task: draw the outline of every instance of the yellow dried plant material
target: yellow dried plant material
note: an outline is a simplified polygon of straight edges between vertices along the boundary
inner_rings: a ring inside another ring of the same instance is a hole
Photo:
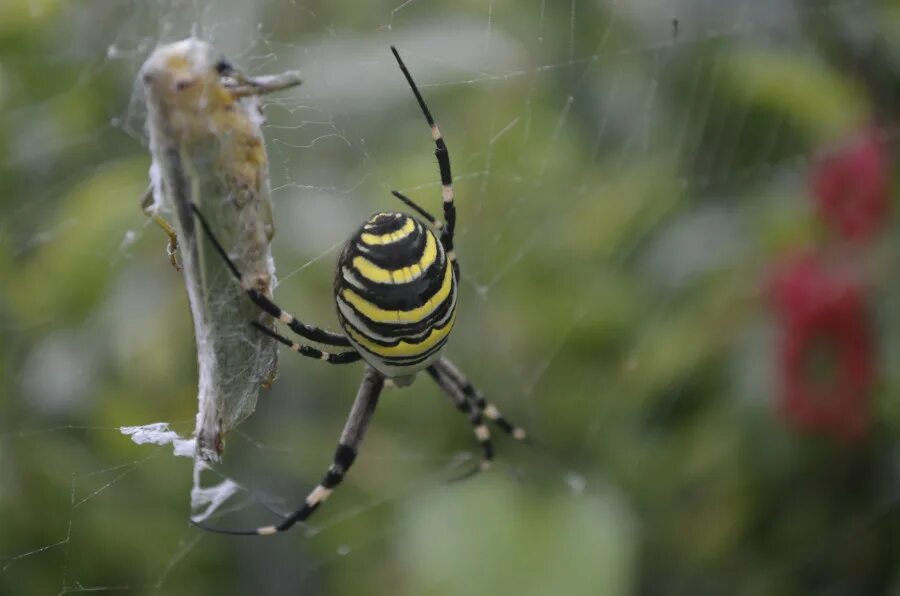
[[[145,91],[150,149],[152,157],[150,194],[143,206],[148,215],[167,232],[170,247],[179,246],[181,266],[192,311],[198,358],[198,410],[195,429],[196,453],[203,460],[217,460],[223,450],[225,434],[254,410],[259,388],[270,383],[277,372],[276,345],[250,325],[255,321],[269,326],[271,319],[250,302],[194,221],[191,203],[204,213],[244,275],[243,283],[271,296],[275,268],[270,249],[274,228],[267,159],[261,128],[263,120],[258,101],[260,95],[300,84],[298,72],[250,79],[232,67],[209,43],[191,38],[157,48],[147,60],[138,75]],[[162,216],[172,213],[171,225]]]

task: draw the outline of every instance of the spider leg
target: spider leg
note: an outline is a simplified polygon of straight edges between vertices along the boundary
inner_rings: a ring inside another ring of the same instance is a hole
[[[450,159],[446,144],[435,121],[411,75],[395,47],[391,45],[391,50],[400,68],[412,90],[430,128],[435,145],[435,155],[438,162],[441,178],[443,205],[445,224],[442,230],[441,241],[451,261],[456,265],[456,257],[453,246],[456,217]]]
[[[361,355],[355,351],[348,351],[333,353],[325,352],[309,346],[299,344],[294,342],[263,325],[255,321],[250,323],[263,333],[283,344],[295,352],[303,356],[324,361],[330,364],[346,364],[355,362],[361,360]]]
[[[437,363],[432,366],[447,378],[451,380],[476,408],[487,418],[493,422],[496,426],[516,440],[528,442],[530,438],[524,429],[509,422],[502,414],[495,405],[487,401],[481,392],[474,387],[455,365],[446,358],[442,357]]]
[[[253,288],[246,285],[240,272],[212,231],[207,221],[197,207],[192,202],[191,207],[217,252],[222,258],[236,279],[240,282],[242,287],[250,299],[261,309],[288,326],[295,333],[309,340],[325,344],[337,346],[350,346],[349,340],[343,335],[303,323],[291,314],[278,306],[262,293]]]
[[[375,410],[385,379],[381,374],[367,366],[363,379],[339,440],[331,465],[320,483],[309,494],[300,508],[283,519],[280,523],[257,528],[253,530],[239,531],[220,529],[193,522],[198,527],[213,532],[234,535],[270,535],[286,531],[298,522],[305,521],[330,495],[341,482],[356,458],[358,450]]]
[[[482,412],[473,406],[457,385],[440,370],[433,365],[426,368],[427,372],[460,412],[466,414],[473,428],[474,433],[483,453],[483,458],[479,466],[457,478],[452,480],[461,480],[481,471],[487,470],[490,466],[493,459],[494,452],[489,430],[483,421]]]
[[[413,201],[412,199],[396,190],[392,190],[391,193],[405,204],[414,210],[428,222],[433,231],[440,233],[443,227],[443,223],[432,215],[426,210]]]

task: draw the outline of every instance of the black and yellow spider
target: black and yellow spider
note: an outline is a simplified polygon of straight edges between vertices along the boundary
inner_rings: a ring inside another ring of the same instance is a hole
[[[455,319],[459,273],[453,242],[456,215],[448,150],[434,119],[395,47],[393,53],[430,126],[441,176],[444,218],[442,223],[397,190],[391,192],[424,219],[395,212],[375,213],[346,243],[339,260],[334,285],[338,319],[346,335],[304,324],[244,281],[240,272],[216,238],[199,209],[193,208],[207,236],[254,303],[305,339],[349,350],[329,353],[294,342],[254,321],[253,326],[304,356],[336,364],[348,364],[362,359],[367,364],[363,379],[343,430],[331,465],[319,485],[306,498],[302,506],[279,523],[247,531],[231,531],[199,525],[208,530],[237,535],[268,535],[281,532],[308,518],[342,480],[354,460],[387,378],[400,387],[411,383],[418,372],[425,370],[461,412],[467,415],[484,454],[479,469],[487,469],[494,455],[489,432],[482,418],[486,418],[517,440],[526,440],[526,431],[509,423],[442,353]]]

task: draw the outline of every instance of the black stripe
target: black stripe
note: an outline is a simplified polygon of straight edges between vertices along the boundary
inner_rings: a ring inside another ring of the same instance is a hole
[[[349,289],[376,306],[385,310],[411,310],[423,306],[439,291],[443,283],[448,263],[443,248],[437,248],[438,254],[435,263],[426,269],[420,277],[408,283],[396,284],[384,284],[371,281],[364,277],[350,264],[354,255],[352,253],[342,256],[336,271],[334,285],[335,296],[340,296],[342,289]],[[345,266],[354,276],[361,286],[348,283],[342,276]],[[451,285],[457,281],[451,272]],[[421,255],[410,262],[415,263],[420,260]]]
[[[440,239],[436,238],[430,230],[426,230],[421,222],[416,222],[417,230],[405,239],[389,245],[361,246],[358,242],[348,245],[339,262],[352,271],[365,282],[374,286],[383,286],[387,288],[398,285],[394,283],[381,283],[368,280],[358,268],[352,263],[356,257],[362,257],[374,265],[392,272],[408,267],[419,265],[425,254],[429,235],[434,245],[435,259],[423,269],[423,275],[430,275],[432,269],[437,265],[442,265],[446,259],[446,254]]]
[[[305,520],[321,505],[322,501],[319,501],[312,505],[304,504],[302,508],[288,517],[277,526],[276,527],[277,531],[281,532],[293,526],[296,522]]]
[[[355,352],[343,352],[335,354],[333,353],[328,354],[327,361],[332,364],[348,364],[357,362],[361,359],[361,355],[354,351]]]
[[[442,137],[435,140],[435,145],[436,143],[435,155],[438,160],[442,184],[444,186],[452,186],[452,181],[451,168],[449,158],[448,150]]]
[[[409,375],[421,370],[421,364],[432,357],[443,349],[447,340],[442,340],[438,345],[424,353],[414,357],[395,358],[381,356],[373,353],[363,347],[358,348],[361,352],[365,352],[367,360],[371,363],[378,363],[382,365],[401,369],[401,372],[395,373],[395,377],[401,375],[403,369],[409,369]]]
[[[334,463],[340,466],[346,471],[354,463],[357,453],[357,452],[353,447],[343,444],[339,444],[336,449],[333,459]]]
[[[342,264],[350,265],[354,257],[363,256],[379,267],[386,269],[393,270],[416,264],[421,258],[424,252],[428,232],[421,222],[414,220],[415,229],[402,239],[386,244],[367,244],[362,241],[361,237],[363,233],[370,233],[361,228],[348,242],[340,260]]]
[[[432,348],[421,354],[409,357],[386,357],[379,355],[373,353],[361,346],[360,349],[370,355],[371,359],[376,360],[390,366],[399,367],[413,367],[423,362],[438,352],[442,350],[447,341],[449,336],[447,336]]]
[[[416,229],[403,239],[389,244],[367,245],[362,243],[360,236],[368,231],[361,228],[348,240],[341,252],[335,277],[335,286],[341,283],[341,275],[343,266],[353,270],[353,259],[358,256],[363,257],[382,269],[394,270],[415,265],[420,261],[425,250],[425,243],[428,235],[433,235],[420,220],[403,215],[404,218],[412,219],[416,225]],[[447,258],[440,240],[435,237],[436,263],[443,263]],[[434,265],[426,270],[426,275],[430,272]],[[359,275],[362,281],[367,281]]]
[[[411,323],[382,323],[371,321],[356,309],[349,302],[343,301],[365,327],[361,328],[351,323],[343,314],[338,305],[338,316],[342,326],[346,329],[351,328],[368,339],[382,345],[396,345],[396,340],[403,339],[422,334],[429,329],[438,326],[441,322],[450,317],[452,312],[456,308],[457,292],[454,284],[449,295],[433,312],[417,322]],[[388,338],[388,342],[375,338],[373,334]]]
[[[364,330],[359,329],[348,321],[344,320],[346,328],[352,329],[369,341],[376,344],[387,348],[397,346],[400,341],[404,341],[409,344],[420,344],[429,338],[429,332],[438,329],[443,329],[451,320],[448,318],[443,325],[425,325],[422,334],[410,335],[399,335],[401,334],[386,335],[389,339],[385,340],[373,337]]]
[[[344,472],[335,470],[329,470],[326,474],[321,483],[322,486],[327,489],[332,489],[338,485],[342,481],[344,476]]]
[[[444,210],[445,226],[441,233],[441,242],[447,251],[452,251],[454,248],[453,242],[455,226],[456,214],[455,206],[453,202],[444,202]],[[456,269],[458,275],[458,264],[454,264]]]
[[[401,229],[407,222],[410,216],[396,212],[386,212],[373,215],[360,229],[359,234],[366,233],[374,235],[383,235],[395,232]]]
[[[447,263],[437,263],[424,272],[422,276],[408,283],[396,284],[384,284],[373,282],[361,277],[355,270],[351,269],[361,286],[351,284],[343,280],[343,270],[337,275],[341,278],[337,296],[344,289],[349,289],[374,305],[384,310],[398,310],[407,311],[422,307],[441,289],[446,275]],[[456,280],[451,280],[451,285]]]

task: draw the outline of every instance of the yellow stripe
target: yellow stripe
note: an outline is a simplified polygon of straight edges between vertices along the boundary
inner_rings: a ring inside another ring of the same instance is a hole
[[[446,300],[450,293],[452,286],[452,268],[448,263],[441,286],[437,292],[422,306],[408,311],[396,310],[384,310],[366,300],[351,289],[347,288],[341,291],[341,296],[359,312],[372,321],[380,323],[416,323],[429,315]]]
[[[434,328],[424,340],[418,343],[409,343],[402,340],[395,346],[388,347],[372,342],[349,327],[345,328],[353,340],[368,351],[383,357],[413,357],[426,352],[437,344],[449,334],[454,324],[456,311],[454,311],[450,319],[444,327]]]
[[[362,233],[360,237],[361,241],[365,244],[372,245],[382,245],[394,243],[410,235],[415,229],[415,221],[411,218],[406,218],[406,222],[399,230],[383,235],[375,235],[367,233]]]
[[[407,283],[419,278],[435,261],[437,255],[436,244],[433,234],[426,231],[426,242],[421,260],[417,264],[393,270],[383,269],[361,255],[353,258],[352,265],[363,277],[375,283],[392,284]]]

